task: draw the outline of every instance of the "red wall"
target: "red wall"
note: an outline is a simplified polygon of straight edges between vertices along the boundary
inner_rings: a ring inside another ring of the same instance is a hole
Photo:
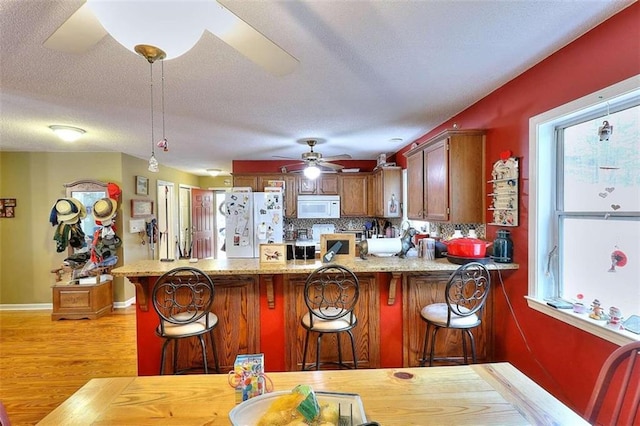
[[[583,413],[600,367],[606,358],[617,346],[528,308],[524,297],[527,293],[528,226],[529,140],[529,118],[640,73],[640,3],[635,3],[562,49],[419,139],[418,144],[456,123],[463,128],[487,128],[487,171],[503,150],[511,150],[521,161],[520,225],[512,230],[515,249],[514,260],[520,264],[520,269],[505,278],[505,289],[533,355],[529,351],[514,322],[503,293],[498,284],[494,291],[495,309],[494,326],[496,359],[509,361],[579,413]],[[401,153],[407,150],[409,145],[396,154],[397,163],[406,168],[406,161]],[[493,240],[497,227],[487,226],[488,239]]]
[[[579,413],[583,413],[597,375],[605,359],[617,346],[528,308],[524,297],[527,293],[528,225],[528,182],[529,118],[640,73],[640,4],[637,2],[495,91],[483,99],[416,141],[421,143],[457,122],[462,128],[482,128],[487,130],[487,171],[502,151],[511,150],[520,160],[521,175],[520,214],[520,225],[512,230],[515,249],[514,258],[522,268],[506,275],[504,289],[522,329],[524,340],[515,324],[502,289],[497,284],[493,295],[494,303],[495,359],[511,362]],[[285,161],[234,161],[233,168],[234,173],[251,172],[280,172],[280,166],[290,162]],[[382,365],[396,365],[400,361],[396,352],[382,350]],[[281,335],[267,336],[263,329],[262,340],[271,342],[274,349],[284,341]],[[371,170],[376,162],[349,162],[342,162],[349,167],[361,167],[363,171]],[[382,335],[383,349],[389,344],[401,345],[394,336]],[[407,167],[403,153],[408,146],[397,153],[394,160],[403,167]],[[387,318],[399,318],[399,312],[381,309]],[[493,240],[496,228],[489,226],[487,239]]]

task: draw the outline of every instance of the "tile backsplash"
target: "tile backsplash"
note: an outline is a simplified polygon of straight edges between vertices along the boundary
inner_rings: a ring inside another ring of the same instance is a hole
[[[374,219],[370,217],[362,217],[358,218],[350,217],[352,218],[328,219],[285,219],[284,226],[285,234],[289,231],[296,231],[300,229],[306,230],[308,236],[312,238],[312,228],[314,224],[334,224],[337,232],[353,230],[359,231],[363,230],[367,222],[371,222]],[[470,228],[475,228],[478,238],[482,239],[486,239],[486,229],[485,224],[454,224],[430,222],[409,221],[409,224],[423,233],[428,233],[446,240],[450,238],[454,233],[456,226],[460,228],[464,236],[468,236]],[[402,229],[403,222],[401,218],[385,219],[378,219],[381,226],[387,219],[392,223],[390,224],[398,229]]]

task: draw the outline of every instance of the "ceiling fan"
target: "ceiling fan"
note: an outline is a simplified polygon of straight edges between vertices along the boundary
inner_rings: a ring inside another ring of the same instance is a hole
[[[348,154],[342,154],[329,157],[325,157],[319,152],[313,150],[318,141],[314,139],[309,139],[305,141],[311,150],[302,154],[298,163],[282,166],[282,167],[286,172],[292,167],[303,165],[305,166],[303,170],[306,176],[313,178],[313,175],[318,176],[323,169],[326,170],[338,171],[344,168],[342,165],[333,163],[333,161],[351,159],[352,157]],[[275,156],[273,158],[294,159],[289,157]],[[291,170],[295,172],[300,170]]]
[[[78,9],[44,42],[44,46],[54,50],[72,53],[83,53],[90,49],[108,34],[132,52],[137,44],[153,45],[165,51],[167,60],[181,55],[192,48],[206,30],[210,32],[234,48],[249,59],[274,75],[281,76],[292,72],[298,64],[298,60],[215,0],[185,0],[158,1],[126,0],[122,1],[106,0],[88,0]]]

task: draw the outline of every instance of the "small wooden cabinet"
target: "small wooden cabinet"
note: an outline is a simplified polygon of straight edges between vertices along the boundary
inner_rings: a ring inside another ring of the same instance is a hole
[[[393,218],[402,216],[401,206],[402,206],[402,167],[384,167],[375,170],[371,178],[372,186],[372,194],[371,214],[377,217]]]
[[[258,175],[233,175],[233,187],[241,187],[245,188],[248,187],[252,189],[252,191],[257,191],[258,185]]]
[[[67,319],[96,319],[113,312],[113,298],[112,279],[95,284],[80,285],[78,284],[65,284],[61,285],[57,284],[52,287],[53,291],[53,305],[52,320]]]
[[[484,191],[485,137],[483,130],[447,130],[407,152],[408,200],[408,219],[455,223],[483,223],[485,207]]]
[[[338,195],[338,174],[324,174],[315,179],[309,179],[303,176],[300,176],[298,182],[298,194],[303,195]]]
[[[340,176],[339,183],[340,206],[341,210],[341,217],[360,217],[367,216],[369,212],[368,199],[368,179],[371,174],[365,173],[360,173],[356,174],[345,174]]]

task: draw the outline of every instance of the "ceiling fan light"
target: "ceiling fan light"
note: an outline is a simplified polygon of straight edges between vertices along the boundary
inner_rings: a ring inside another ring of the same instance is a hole
[[[209,175],[213,177],[217,177],[219,174],[220,176],[221,170],[219,169],[208,169],[206,170]]]
[[[176,1],[163,1],[159,2],[137,1],[88,0],[88,5],[107,32],[117,41],[129,50],[134,51],[134,47],[139,44],[146,44],[161,47],[167,54],[166,59],[172,59],[182,55],[192,48],[201,37],[203,32],[215,11],[216,1],[201,1],[189,2],[189,6],[185,7],[184,2]]]
[[[319,177],[321,173],[320,169],[316,166],[314,165],[310,165],[304,169],[304,175],[309,179],[315,179]]]
[[[52,125],[48,127],[61,139],[66,142],[73,142],[79,139],[82,135],[87,132],[83,129],[79,128],[70,126],[56,125]]]

